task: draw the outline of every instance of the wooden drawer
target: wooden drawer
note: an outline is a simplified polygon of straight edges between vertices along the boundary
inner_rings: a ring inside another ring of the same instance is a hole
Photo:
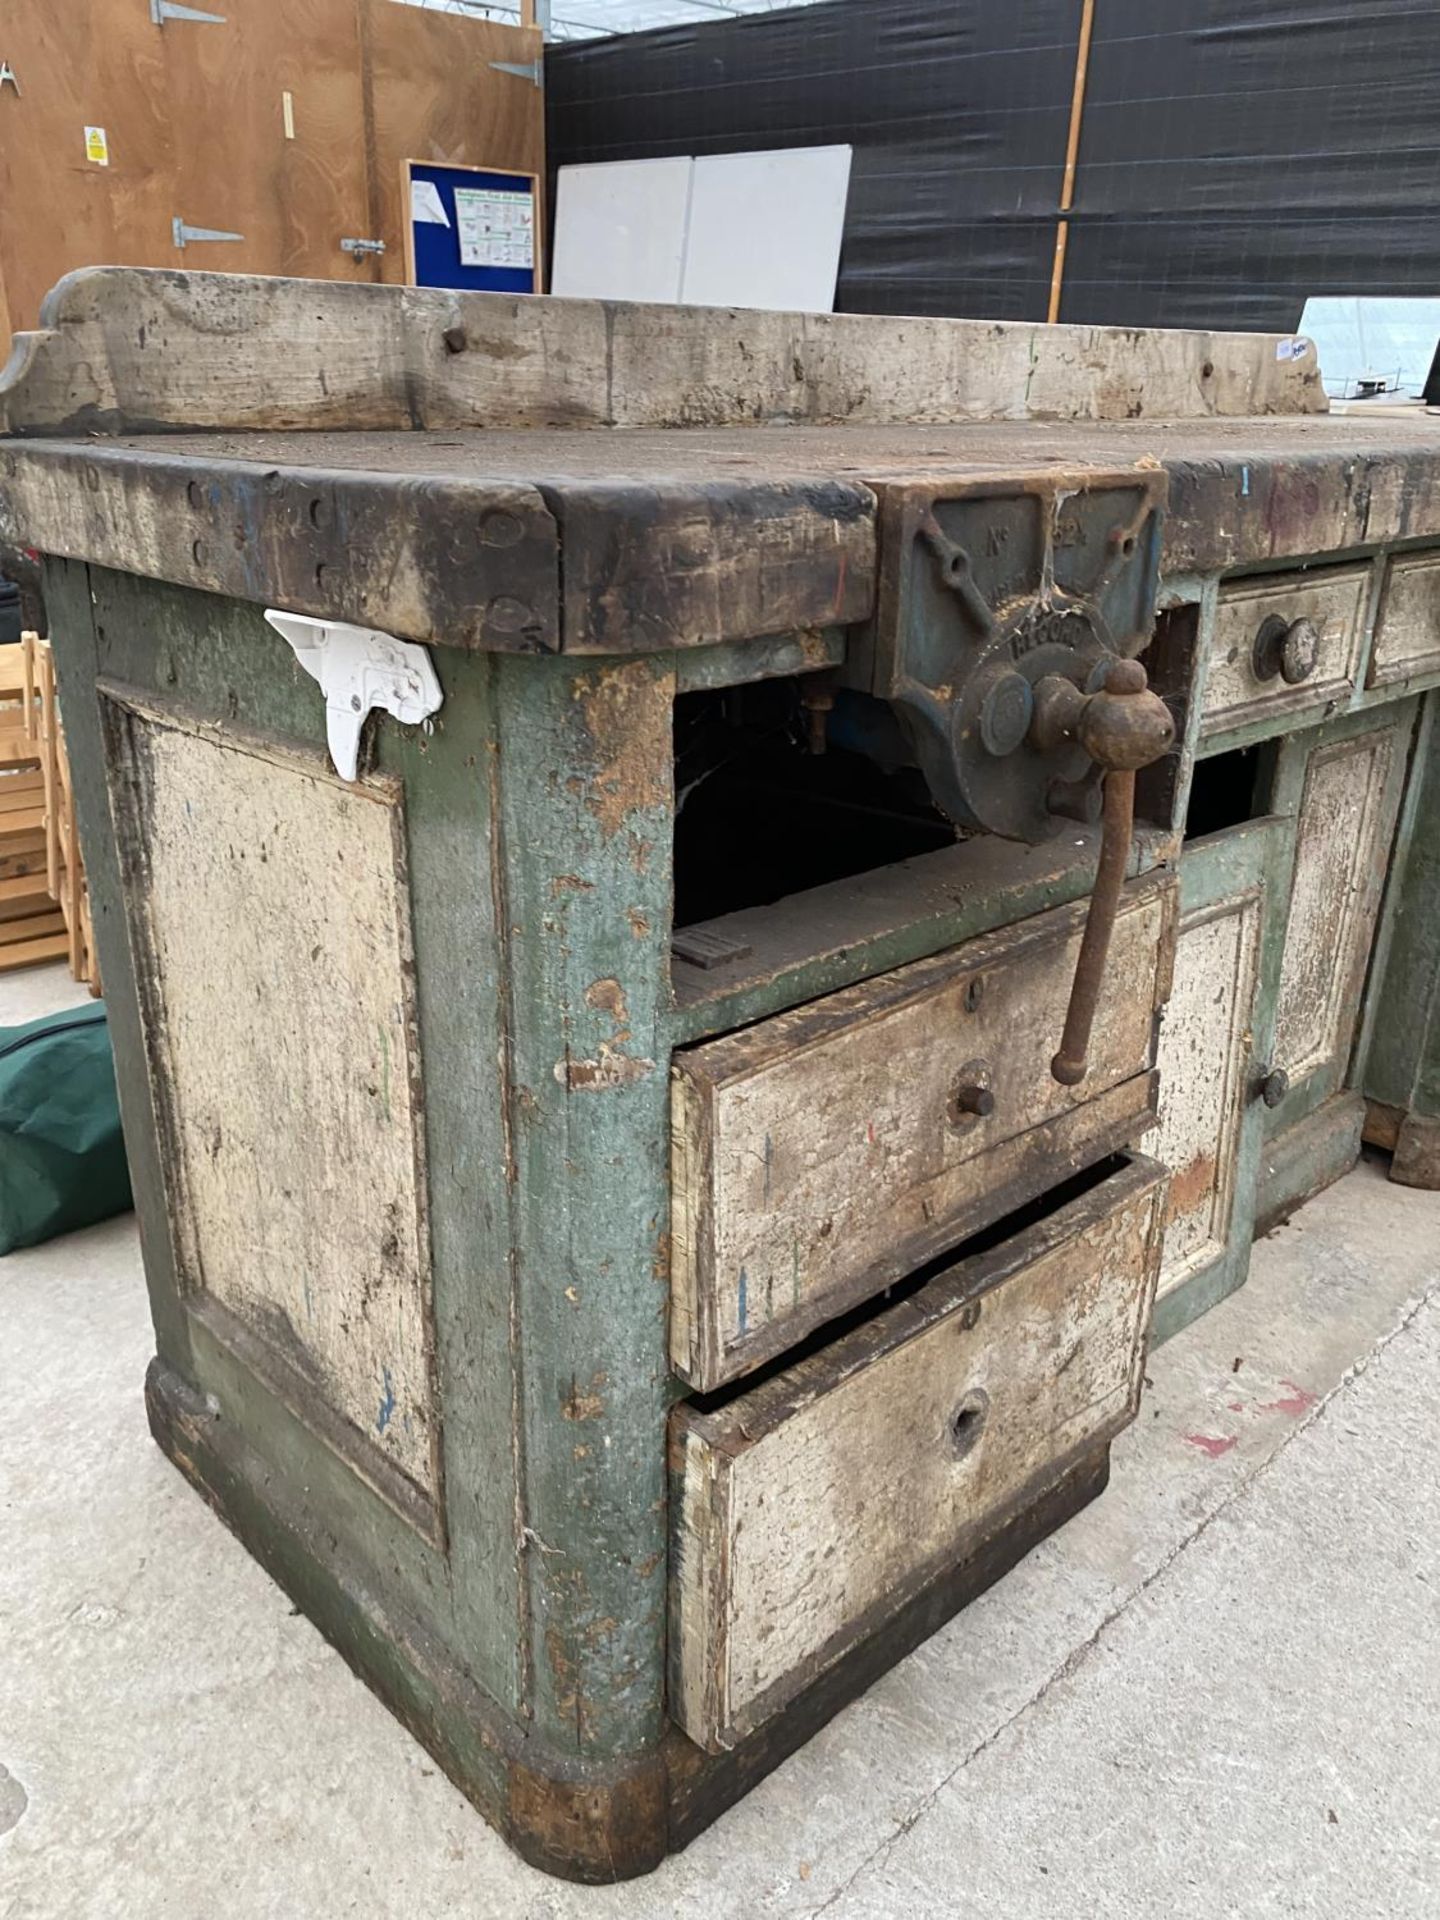
[[[671,1714],[689,1737],[710,1751],[722,1750],[761,1724],[1047,1489],[1078,1459],[1106,1443],[1135,1416],[1159,1255],[1165,1171],[1137,1156],[1037,1224],[958,1264],[800,1363],[707,1413],[682,1404],[672,1413]]]
[[[1350,566],[1290,573],[1259,582],[1249,579],[1223,584],[1219,591],[1202,712],[1203,731],[1216,732],[1273,715],[1323,705],[1349,692],[1357,682],[1371,569],[1364,563]],[[1254,671],[1253,648],[1263,623],[1272,616],[1288,624],[1306,619],[1318,630],[1318,652],[1313,671],[1299,684],[1289,685],[1279,673],[1265,680]]]
[[[1440,673],[1440,551],[1395,556],[1389,563],[1377,623],[1368,679],[1370,685],[1384,685]]]
[[[1168,996],[1175,924],[1175,878],[1159,875],[1131,883],[1122,900],[1084,1085],[1062,1088],[1050,1074],[1071,985],[1087,903],[1051,911],[731,1035],[676,1053],[673,1069],[671,1350],[675,1370],[705,1391],[729,1381],[1076,1170],[1133,1140],[1154,1118],[1154,1014]],[[964,1109],[958,1090],[979,1084],[994,1098],[984,1118]]]

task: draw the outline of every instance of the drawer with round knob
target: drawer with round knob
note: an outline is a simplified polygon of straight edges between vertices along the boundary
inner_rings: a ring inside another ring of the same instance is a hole
[[[1218,594],[1202,708],[1202,730],[1210,734],[1290,711],[1321,707],[1348,696],[1358,680],[1371,575],[1368,562],[1349,566],[1292,572],[1262,580],[1248,578],[1222,584]]]
[[[681,1404],[672,1413],[670,1712],[688,1736],[713,1753],[742,1739],[901,1617],[923,1613],[932,1629],[951,1609],[944,1585],[1082,1460],[1102,1449],[1136,1414],[1159,1259],[1166,1172],[1153,1161],[1135,1155],[1092,1171],[1048,1210],[1036,1205],[993,1245],[957,1249],[953,1264],[790,1367],[709,1407]]]
[[[733,1380],[1020,1204],[1133,1140],[1154,1121],[1155,1014],[1168,996],[1175,938],[1176,878],[1158,873],[1125,886],[1102,984],[1085,1078],[1062,1085],[1051,1070],[1076,967],[1086,902],[1056,909],[674,1055],[672,1073],[671,1356],[677,1373],[704,1391]]]

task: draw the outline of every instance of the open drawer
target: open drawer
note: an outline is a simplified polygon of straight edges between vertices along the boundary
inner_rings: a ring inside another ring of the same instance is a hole
[[[1165,1170],[1138,1155],[1070,1183],[1082,1191],[989,1249],[971,1254],[793,1366],[707,1412],[682,1404],[672,1412],[671,1715],[691,1739],[711,1752],[725,1749],[764,1722],[1052,1486],[1077,1460],[1103,1446],[1135,1416],[1159,1257]]]
[[[1176,878],[1161,873],[1129,884],[1122,897],[1084,1084],[1065,1088],[1051,1076],[1087,910],[1085,901],[1039,915],[730,1035],[675,1053],[672,1077],[671,1353],[676,1372],[704,1391],[730,1381],[1032,1197],[1137,1138],[1154,1119],[1155,1014],[1168,996],[1175,935]]]

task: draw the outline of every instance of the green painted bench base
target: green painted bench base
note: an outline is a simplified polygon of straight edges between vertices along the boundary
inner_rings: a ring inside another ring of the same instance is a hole
[[[1360,1093],[1348,1091],[1336,1095],[1266,1145],[1262,1160],[1255,1229],[1257,1238],[1285,1221],[1305,1202],[1348,1172],[1359,1158],[1366,1106]]]
[[[223,1421],[201,1394],[157,1358],[146,1373],[145,1396],[152,1435],[166,1455],[250,1552],[517,1852],[542,1871],[586,1883],[610,1883],[642,1875],[685,1846],[899,1660],[1018,1563],[1032,1548],[1104,1491],[1109,1479],[1108,1443],[1072,1462],[1040,1498],[919,1593],[889,1625],[817,1679],[784,1715],[725,1754],[708,1755],[672,1727],[639,1764],[587,1764],[524,1735],[434,1636],[375,1593],[373,1580],[348,1560],[322,1514],[307,1508],[293,1486],[276,1478],[234,1422]]]

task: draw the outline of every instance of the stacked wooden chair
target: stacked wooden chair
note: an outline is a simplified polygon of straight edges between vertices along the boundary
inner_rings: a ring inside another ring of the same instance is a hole
[[[75,826],[69,767],[55,692],[53,663],[49,642],[25,633],[19,643],[0,647],[0,972],[55,959],[65,959],[73,977],[99,991],[88,895]]]

